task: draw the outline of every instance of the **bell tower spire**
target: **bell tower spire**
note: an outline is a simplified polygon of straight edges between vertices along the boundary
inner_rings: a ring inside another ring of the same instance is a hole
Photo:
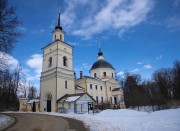
[[[55,26],[55,30],[58,29],[62,30],[62,28],[60,24],[60,13],[59,11],[58,22],[58,23],[56,27]]]
[[[64,35],[65,33],[62,28],[60,24],[60,11],[58,15],[58,19],[57,26],[56,25],[55,29],[52,33],[53,35],[53,39],[52,37],[53,41],[59,40],[62,41],[64,41]]]

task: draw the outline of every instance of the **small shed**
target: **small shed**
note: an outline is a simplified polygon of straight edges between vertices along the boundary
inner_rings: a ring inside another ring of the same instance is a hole
[[[39,112],[40,110],[40,100],[38,99],[32,99],[28,101],[27,104],[27,108],[29,111],[33,111],[33,103],[36,103],[34,104],[35,108],[34,106],[35,109],[35,112]]]
[[[80,93],[76,94],[67,94],[57,100],[58,108],[58,112],[63,113],[71,112],[78,113],[87,113],[91,108],[92,110],[93,104],[94,102],[95,104],[95,100],[87,93]],[[89,104],[90,102],[91,104],[91,105]]]
[[[35,112],[39,112],[40,110],[40,100],[38,99],[34,99],[28,100],[28,98],[21,98],[19,99],[20,105],[20,106],[19,110],[22,111],[34,111],[32,110],[33,108],[33,103],[36,103],[34,104],[35,108],[34,106],[35,109]]]

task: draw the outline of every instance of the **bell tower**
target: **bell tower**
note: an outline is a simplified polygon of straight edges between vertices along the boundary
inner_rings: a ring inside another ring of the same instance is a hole
[[[55,30],[52,32],[53,36],[52,34],[52,40],[55,41],[57,40],[64,41],[64,36],[65,32],[63,31],[61,26],[60,23],[60,12],[58,18],[58,23],[56,27],[55,26]]]
[[[42,48],[43,52],[43,60],[42,71],[40,81],[40,89],[41,93],[40,98],[40,110],[43,111],[53,112],[57,111],[57,106],[56,101],[61,97],[66,94],[74,94],[75,92],[75,86],[74,82],[75,80],[73,68],[73,46],[65,42],[64,41],[64,37],[65,33],[62,28],[60,24],[60,15],[59,13],[58,19],[58,23],[54,30],[53,32],[52,30],[52,42],[48,44],[44,47]]]

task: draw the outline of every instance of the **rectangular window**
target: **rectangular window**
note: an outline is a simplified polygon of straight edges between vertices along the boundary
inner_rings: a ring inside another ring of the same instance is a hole
[[[112,77],[114,77],[113,73],[112,72]]]
[[[103,104],[103,97],[101,97],[101,101]]]
[[[90,84],[90,89],[92,89],[92,84]]]
[[[97,90],[97,85],[95,85],[95,89]]]
[[[109,87],[110,92],[111,91],[111,87]]]
[[[51,67],[52,65],[52,57],[50,57],[48,61],[48,67]]]
[[[60,40],[62,40],[62,35],[60,35]]]
[[[106,76],[106,72],[103,72],[103,75]]]
[[[66,67],[68,66],[67,62],[68,60],[66,56],[64,56],[63,59],[63,66],[67,66]]]
[[[65,81],[65,88],[67,88],[67,81]]]
[[[101,89],[102,91],[102,86],[100,87]]]
[[[98,96],[96,96],[96,101],[98,105]]]
[[[96,78],[96,73],[94,73],[94,78]]]
[[[117,99],[118,98],[114,97],[114,104],[118,105],[117,104]]]

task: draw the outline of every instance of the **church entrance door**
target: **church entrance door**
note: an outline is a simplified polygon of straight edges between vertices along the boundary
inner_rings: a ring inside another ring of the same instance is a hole
[[[51,100],[47,100],[47,112],[51,112]]]
[[[117,99],[118,98],[114,97],[114,104],[117,105]]]

